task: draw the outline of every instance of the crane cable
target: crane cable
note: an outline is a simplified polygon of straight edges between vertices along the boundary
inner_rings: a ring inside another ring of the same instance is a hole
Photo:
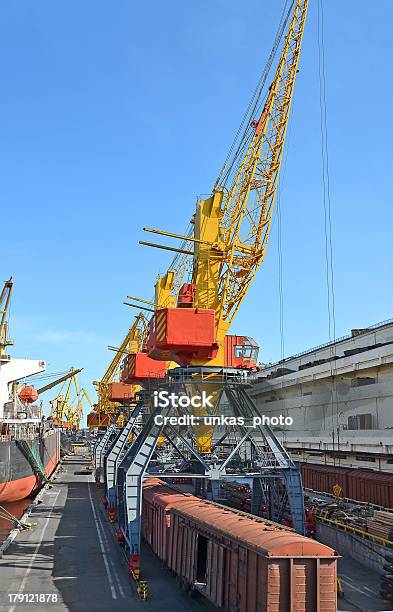
[[[283,168],[279,180],[277,194],[277,238],[278,260],[278,286],[279,308],[279,323],[280,345],[280,360],[282,364],[285,359],[285,342],[284,293],[283,270],[283,257],[282,234],[283,221],[282,208],[282,185],[285,179],[289,152],[290,148],[291,132],[291,126],[289,126],[286,140],[287,140],[285,152],[284,151]],[[281,379],[282,415],[288,418],[289,414],[289,409],[286,403],[286,396],[284,392],[284,384],[285,374]],[[287,429],[282,429],[282,440],[285,445],[287,440],[286,433]]]
[[[337,427],[337,442],[339,439],[339,422],[338,397],[336,379],[337,370],[335,357],[336,343],[336,327],[335,304],[334,275],[331,200],[329,158],[326,89],[325,49],[324,34],[324,15],[323,0],[318,0],[317,5],[318,40],[318,65],[320,120],[321,146],[323,193],[325,248],[326,279],[328,318],[328,324],[330,347],[331,400],[332,443],[335,450],[335,427]],[[333,452],[333,460],[335,466],[335,456]]]
[[[284,327],[284,305],[283,282],[283,261],[282,238],[282,229],[281,186],[279,182],[277,197],[277,202],[276,207],[277,211],[278,257],[278,282],[279,304],[279,321],[280,343],[280,360],[284,362],[285,356]],[[284,382],[281,376],[281,395],[283,404],[282,408],[282,412],[285,417],[289,416],[288,411],[288,407],[286,407],[285,395],[283,391]],[[286,429],[283,427],[282,434],[282,441],[284,444],[287,442]]]
[[[334,281],[333,258],[331,208],[330,183],[328,139],[327,116],[326,89],[325,54],[324,39],[324,17],[322,0],[318,0],[318,43],[319,93],[320,115],[321,148],[322,164],[323,194],[324,218],[325,245],[326,277],[328,308],[329,330],[329,340],[334,342],[336,335],[335,306]]]

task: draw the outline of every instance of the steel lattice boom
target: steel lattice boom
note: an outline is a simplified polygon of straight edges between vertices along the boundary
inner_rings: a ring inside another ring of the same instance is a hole
[[[229,324],[236,313],[265,255],[269,236],[281,165],[291,103],[293,95],[308,3],[308,0],[297,0],[274,79],[272,83],[261,116],[250,123],[248,130],[254,132],[250,138],[245,154],[238,167],[238,171],[228,192],[223,195],[222,206],[222,217],[223,239],[225,245],[219,271],[220,317]]]

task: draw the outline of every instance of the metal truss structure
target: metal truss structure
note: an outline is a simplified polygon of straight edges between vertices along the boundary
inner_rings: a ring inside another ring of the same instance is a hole
[[[132,411],[128,420],[122,429],[119,431],[117,436],[113,443],[105,453],[103,464],[104,470],[104,478],[106,494],[106,498],[108,502],[108,507],[111,509],[116,507],[116,486],[117,470],[129,442],[129,438],[135,431],[139,415],[140,416],[142,404],[139,402]]]
[[[103,436],[99,439],[95,445],[93,450],[93,454],[95,469],[95,481],[98,483],[102,481],[103,465],[104,461],[105,453],[116,431],[116,426],[113,424],[108,427]]]
[[[181,396],[188,396],[200,387],[206,388],[209,383],[222,385],[220,408],[221,417],[227,417],[214,428],[212,449],[208,454],[197,451],[197,436],[194,425],[179,426],[169,421],[169,417],[189,417],[193,414],[185,408],[175,408],[171,405],[151,411],[140,433],[129,447],[118,466],[116,480],[107,466],[107,488],[116,486],[117,518],[119,528],[123,534],[126,548],[134,567],[138,572],[140,553],[141,527],[142,483],[146,476],[172,479],[181,476],[191,477],[196,485],[196,493],[216,501],[221,501],[220,483],[224,480],[251,482],[253,486],[252,511],[257,514],[262,504],[268,501],[272,520],[281,520],[285,508],[289,508],[295,530],[300,533],[305,534],[303,492],[300,472],[269,426],[263,425],[253,425],[255,417],[261,416],[247,391],[248,384],[244,374],[238,370],[225,368],[192,366],[187,368],[176,368],[170,371],[165,382],[160,383],[159,389]],[[112,450],[126,438],[132,428],[131,419],[118,437]],[[163,447],[156,446],[160,436],[165,436],[166,443]],[[221,418],[216,407],[207,417]]]

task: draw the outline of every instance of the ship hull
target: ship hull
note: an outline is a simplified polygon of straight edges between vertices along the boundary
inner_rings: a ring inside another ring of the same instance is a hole
[[[29,462],[20,449],[14,440],[0,441],[0,503],[17,501],[27,497],[41,486],[42,482],[36,477]],[[49,477],[56,467],[60,460],[60,431],[56,429],[51,429],[39,435],[31,443],[35,448],[35,452],[39,455],[44,466],[46,475]]]

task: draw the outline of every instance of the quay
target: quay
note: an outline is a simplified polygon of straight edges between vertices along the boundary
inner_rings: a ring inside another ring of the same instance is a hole
[[[74,474],[86,469],[90,463],[90,458],[74,456],[66,459],[52,487],[46,490],[42,498],[42,502],[35,507],[29,519],[33,525],[31,529],[21,531],[0,560],[0,612],[22,612],[34,610],[85,612],[91,610],[124,612],[128,610],[150,612],[159,612],[163,610],[200,611],[210,611],[214,609],[208,602],[201,599],[192,600],[180,589],[171,574],[163,569],[160,562],[146,546],[144,550],[144,573],[151,589],[148,601],[143,601],[139,598],[134,581],[130,577],[122,550],[115,540],[112,527],[107,520],[101,501],[103,489],[97,488],[91,475]]]

